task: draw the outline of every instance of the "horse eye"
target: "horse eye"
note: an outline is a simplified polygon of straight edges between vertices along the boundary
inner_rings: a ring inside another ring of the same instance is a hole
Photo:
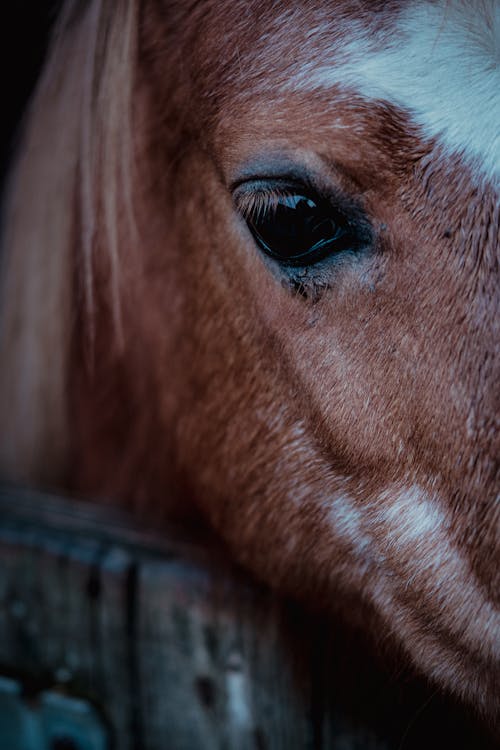
[[[242,214],[257,244],[265,254],[284,265],[299,267],[309,266],[322,260],[331,254],[340,252],[350,247],[351,239],[348,224],[344,217],[333,209],[332,205],[325,199],[296,189],[261,189],[245,191],[240,197],[236,197],[237,206]]]

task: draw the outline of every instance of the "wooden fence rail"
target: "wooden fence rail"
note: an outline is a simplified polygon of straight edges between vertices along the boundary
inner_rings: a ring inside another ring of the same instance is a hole
[[[303,613],[297,605],[282,600],[244,574],[211,541],[190,537],[176,530],[161,535],[139,530],[125,515],[103,508],[10,487],[0,488],[0,749],[5,750],[350,750],[401,750],[443,748],[490,750],[495,746],[460,709],[444,702],[423,685],[376,667],[360,645],[331,625]]]

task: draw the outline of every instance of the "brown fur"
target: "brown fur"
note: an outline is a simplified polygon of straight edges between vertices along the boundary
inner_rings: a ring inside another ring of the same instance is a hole
[[[368,102],[344,88],[280,93],[280,87],[301,64],[300,51],[310,29],[324,23],[334,45],[336,14],[387,30],[404,3],[382,3],[358,12],[359,3],[287,3],[286,17],[277,19],[276,3],[162,2],[147,0],[138,5],[132,95],[113,115],[115,126],[130,103],[131,132],[125,167],[122,154],[94,164],[92,210],[96,234],[85,248],[86,206],[75,186],[77,236],[72,261],[74,323],[66,377],[70,458],[64,464],[73,490],[130,506],[151,519],[207,517],[241,561],[277,587],[333,608],[354,600],[368,626],[403,648],[418,670],[470,701],[494,721],[499,685],[498,618],[487,623],[486,604],[475,612],[496,650],[463,626],[461,609],[478,589],[491,609],[500,607],[498,476],[498,235],[500,216],[497,191],[435,142],[424,139],[405,112],[385,102]],[[376,252],[319,280],[304,276],[300,295],[282,272],[262,257],[233,206],[229,190],[241,164],[252,157],[270,161],[290,156],[367,212],[376,237]],[[402,505],[408,487],[418,487],[443,519],[437,530],[407,546],[399,544],[384,512]],[[328,521],[331,502],[344,495],[356,508],[371,544],[360,557],[358,544]],[[442,538],[453,552],[441,565],[451,573],[443,589],[436,540]],[[118,1],[106,21],[115,34],[123,5]],[[109,147],[121,135],[99,119]],[[18,474],[38,478],[18,453]],[[116,219],[118,235],[110,253],[110,227]],[[124,172],[133,175],[129,194],[122,188]],[[118,189],[111,210],[104,191]],[[105,107],[97,92],[92,107]],[[109,55],[103,71],[113,75]],[[345,127],[332,130],[334,119]]]

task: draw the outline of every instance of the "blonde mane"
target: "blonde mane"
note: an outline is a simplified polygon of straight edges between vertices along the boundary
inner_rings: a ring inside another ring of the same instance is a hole
[[[93,332],[93,256],[98,222],[101,247],[105,245],[110,261],[113,313],[118,336],[122,335],[118,287],[118,214],[125,215],[126,232],[134,232],[131,192],[133,153],[130,122],[136,24],[136,3],[125,0],[109,3],[97,0],[88,5],[76,0],[68,0],[54,32],[48,60],[25,119],[18,157],[7,187],[3,213],[0,295],[0,417],[4,435],[0,445],[0,475],[4,478],[44,484],[58,483],[64,478],[70,449],[68,433],[67,377],[75,312],[80,302],[84,307],[87,337],[91,343]]]

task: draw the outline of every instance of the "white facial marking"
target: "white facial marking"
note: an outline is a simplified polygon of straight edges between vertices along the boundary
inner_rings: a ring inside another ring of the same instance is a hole
[[[352,548],[353,557],[349,558],[350,572],[353,577],[361,577],[364,593],[381,609],[401,617],[411,626],[413,614],[405,603],[406,592],[419,592],[422,608],[429,607],[429,612],[457,638],[457,644],[474,650],[489,658],[500,658],[500,614],[486,598],[484,593],[478,586],[466,557],[455,545],[450,534],[448,520],[438,499],[416,485],[390,487],[371,499],[359,500],[345,492],[336,496],[327,503],[329,524],[334,538]],[[365,577],[369,571],[369,582]]]
[[[431,598],[444,609],[441,614],[448,627],[466,643],[474,647],[480,647],[483,653],[498,659],[500,648],[500,613],[490,604],[477,584],[466,557],[455,545],[450,536],[447,520],[436,499],[417,486],[388,489],[380,495],[377,503],[381,506],[375,510],[376,527],[391,549],[395,550],[392,565],[401,566],[400,574],[408,576],[407,586],[421,591],[423,595]],[[445,612],[444,607],[448,607],[449,613]]]
[[[419,487],[412,486],[400,491],[396,492],[391,499],[390,505],[382,507],[379,516],[380,521],[392,530],[393,543],[402,547],[416,544],[420,540],[436,539],[436,535],[440,532],[444,532],[446,528],[445,517],[437,505],[429,500]],[[390,493],[383,493],[384,497]]]
[[[495,0],[451,0],[432,2],[427,1],[410,3],[398,16],[388,44],[357,24],[346,28],[346,41],[340,48],[336,43],[331,62],[324,62],[328,54],[322,56],[320,65],[308,66],[290,80],[290,88],[327,88],[333,85],[345,86],[370,99],[387,101],[407,110],[415,123],[422,127],[426,137],[435,138],[450,152],[462,155],[470,165],[495,182],[500,180],[500,4]]]
[[[331,504],[329,512],[329,519],[337,534],[354,546],[356,552],[360,554],[367,553],[371,546],[370,539],[363,529],[363,520],[361,511],[347,494],[343,494],[336,497]]]

